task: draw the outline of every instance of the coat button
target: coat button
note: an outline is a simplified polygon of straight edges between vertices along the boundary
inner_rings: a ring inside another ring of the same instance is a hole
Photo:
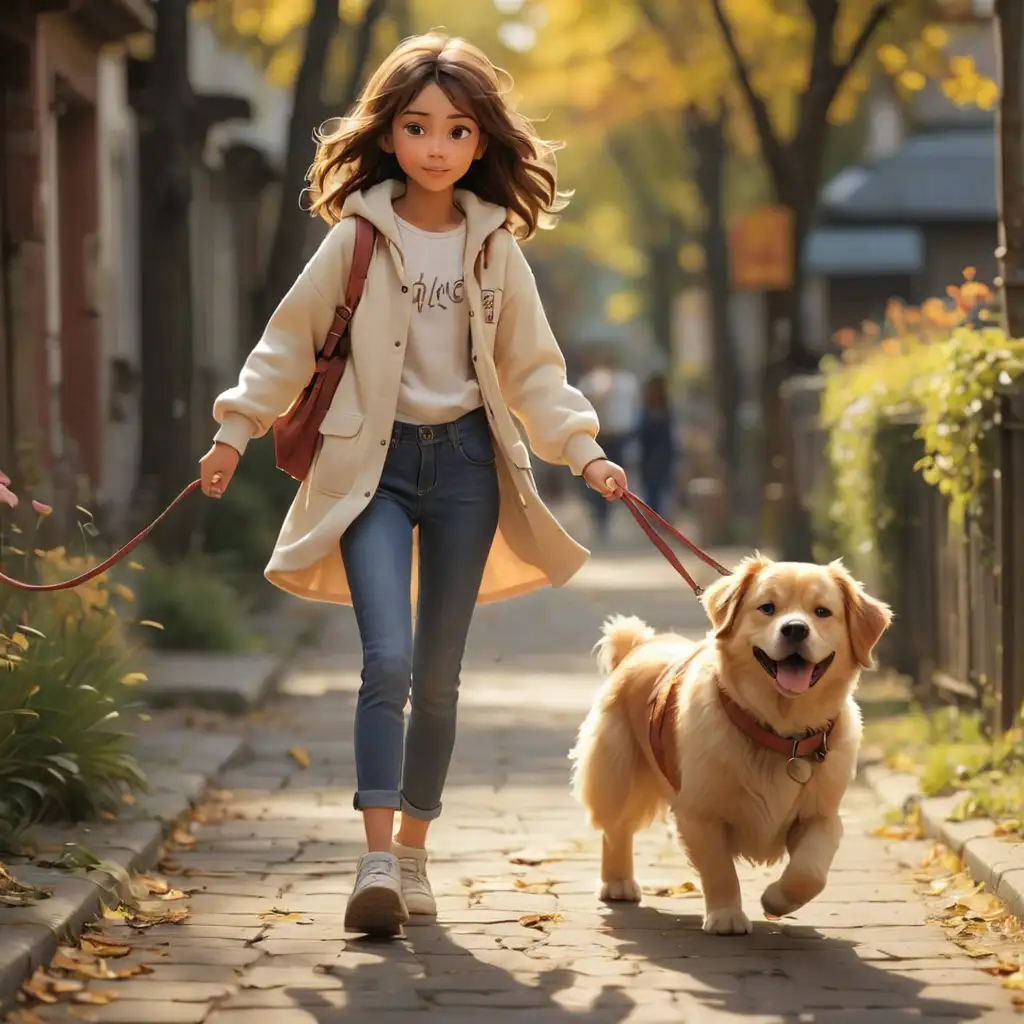
[[[473,310],[470,310],[469,312],[469,316],[472,318],[475,314]]]
[[[400,348],[402,344],[401,341],[396,340],[393,345],[397,348]]]
[[[472,361],[475,362],[477,361],[477,356],[474,354],[472,357]]]
[[[403,293],[408,293],[409,289],[408,286],[403,285],[401,289]]]
[[[382,439],[380,442],[381,447],[382,446],[386,446],[388,442],[387,441],[386,439]]]
[[[364,497],[369,498],[371,497],[371,492],[364,492]]]

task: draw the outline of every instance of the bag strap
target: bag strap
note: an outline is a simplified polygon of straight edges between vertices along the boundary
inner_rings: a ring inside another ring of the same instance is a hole
[[[328,359],[334,356],[349,323],[361,299],[373,254],[377,233],[375,226],[368,220],[360,216],[355,216],[356,230],[353,254],[346,288],[345,305],[336,307],[333,321],[320,355]]]

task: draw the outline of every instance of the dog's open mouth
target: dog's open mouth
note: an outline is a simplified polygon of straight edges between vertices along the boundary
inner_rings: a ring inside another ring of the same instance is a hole
[[[799,654],[794,653],[779,661],[770,658],[762,649],[754,647],[754,656],[776,683],[777,687],[783,692],[790,695],[798,695],[806,692],[816,684],[834,660],[834,651],[824,659],[816,663],[809,662]]]

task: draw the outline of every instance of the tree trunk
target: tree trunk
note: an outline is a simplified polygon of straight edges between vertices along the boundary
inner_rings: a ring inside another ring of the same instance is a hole
[[[731,292],[728,240],[725,211],[724,178],[728,151],[726,137],[726,109],[722,104],[715,115],[707,115],[692,107],[684,116],[684,127],[695,155],[695,180],[704,210],[701,238],[705,259],[704,277],[709,301],[712,349],[712,373],[717,419],[715,432],[718,461],[722,471],[723,508],[732,509],[733,482],[739,459],[738,411],[740,395],[740,381],[729,315]]]
[[[161,0],[140,136],[141,214],[142,377],[143,387],[141,462],[139,478],[142,495],[137,509],[143,518],[165,507],[187,482],[195,477],[197,455],[192,446],[193,335],[190,227],[191,183],[194,133],[191,127],[194,100],[188,76],[188,0]],[[198,504],[186,503],[153,534],[154,545],[164,554],[180,556],[188,546],[197,525]]]
[[[306,30],[305,48],[295,84],[293,107],[289,123],[285,164],[280,205],[263,284],[258,300],[258,321],[265,322],[299,273],[305,258],[308,220],[295,205],[295,198],[301,195],[306,186],[306,174],[316,152],[311,130],[326,118],[322,94],[326,63],[335,36],[340,26],[337,0],[316,0],[312,16]],[[369,0],[354,35],[349,73],[339,105],[340,112],[346,112],[356,100],[367,60],[371,49],[374,28],[387,9],[388,0]]]
[[[315,153],[312,131],[322,119],[321,91],[327,57],[340,24],[337,0],[317,0],[305,34],[305,45],[293,92],[293,105],[289,122],[280,203],[262,288],[258,297],[258,322],[264,323],[295,279],[302,261],[305,243],[305,219],[295,204],[306,186],[306,174]]]
[[[1024,48],[1024,8],[1019,0],[996,0],[995,23],[1000,70],[1001,97],[998,109],[998,134],[999,156],[998,174],[999,240],[998,256],[1007,329],[1011,337],[1024,338],[1024,73],[1021,66],[1021,53]]]
[[[664,224],[666,234],[656,239],[649,240],[645,246],[648,265],[645,290],[645,303],[648,321],[657,347],[664,355],[667,363],[671,365],[673,358],[672,342],[675,301],[680,288],[679,251],[683,241],[683,229],[677,218],[667,215]]]

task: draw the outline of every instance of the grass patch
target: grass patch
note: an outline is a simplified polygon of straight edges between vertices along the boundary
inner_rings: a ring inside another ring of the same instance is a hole
[[[951,820],[990,818],[995,821],[997,834],[1020,837],[1024,832],[1024,731],[1020,725],[994,738],[985,735],[981,713],[948,707],[928,713],[915,706],[908,714],[868,723],[865,728],[865,739],[881,748],[886,765],[891,769],[916,775],[923,796],[932,797],[962,794],[962,799],[950,815]]]

